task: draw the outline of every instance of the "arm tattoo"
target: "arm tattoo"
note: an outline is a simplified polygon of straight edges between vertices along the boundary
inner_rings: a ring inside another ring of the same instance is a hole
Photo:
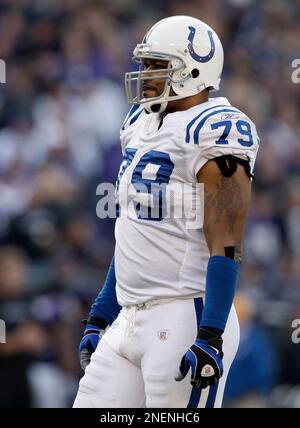
[[[220,222],[220,221],[225,214],[230,231],[233,232],[235,227],[239,212],[244,208],[243,194],[239,183],[235,176],[229,177],[231,178],[223,177],[215,190],[211,192],[206,192],[204,189],[205,199],[204,201],[205,205],[205,213],[207,218],[204,219],[204,231],[206,237],[210,228],[210,227]]]

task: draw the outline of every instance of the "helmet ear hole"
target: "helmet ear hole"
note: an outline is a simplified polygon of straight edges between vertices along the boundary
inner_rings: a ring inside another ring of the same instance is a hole
[[[191,75],[193,78],[197,78],[198,77],[200,73],[198,69],[194,68],[191,72]]]

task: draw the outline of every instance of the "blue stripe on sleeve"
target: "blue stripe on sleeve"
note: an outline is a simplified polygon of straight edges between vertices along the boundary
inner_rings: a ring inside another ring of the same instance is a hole
[[[223,107],[227,107],[227,105],[215,105],[215,106],[208,108],[204,110],[200,113],[187,125],[186,132],[186,137],[185,141],[186,143],[190,143],[190,130],[194,123],[204,114],[208,111],[212,110],[213,109]]]
[[[131,125],[137,120],[141,113],[142,113],[143,109],[141,110],[137,113],[134,115],[130,121],[130,125]]]
[[[140,107],[139,103],[138,105],[133,105],[129,111],[121,128],[123,131],[125,128],[126,124],[128,121],[134,114],[138,109]]]
[[[212,112],[205,116],[198,124],[195,130],[194,131],[194,144],[198,144],[199,142],[199,135],[200,131],[204,125],[207,119],[216,114],[224,112],[232,112],[241,113],[239,110],[231,108],[226,108],[228,109],[223,109],[215,111]]]

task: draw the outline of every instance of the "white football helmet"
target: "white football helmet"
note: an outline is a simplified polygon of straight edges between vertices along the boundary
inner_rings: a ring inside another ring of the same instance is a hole
[[[206,88],[218,90],[221,78],[224,56],[221,41],[212,28],[200,20],[189,16],[173,16],[164,19],[155,24],[148,32],[141,43],[136,46],[133,53],[133,60],[141,65],[139,71],[125,73],[125,86],[129,104],[145,104],[146,111],[153,112],[160,112],[164,111],[169,101],[180,99],[198,94]],[[148,98],[143,97],[143,82],[150,79],[165,79],[165,86],[163,91],[159,96]],[[148,71],[143,68],[143,61],[147,59],[155,59],[168,61],[168,66],[164,69]],[[176,95],[170,95],[171,87]]]

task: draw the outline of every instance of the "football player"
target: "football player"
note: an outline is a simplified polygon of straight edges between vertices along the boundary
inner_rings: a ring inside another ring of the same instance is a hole
[[[219,89],[223,63],[223,48],[215,31],[200,20],[187,16],[174,16],[159,21],[148,32],[141,43],[135,47],[133,55],[140,71],[126,73],[125,86],[129,102],[132,106],[121,128],[120,138],[124,158],[117,181],[117,191],[119,215],[115,227],[115,252],[104,286],[92,306],[80,346],[80,361],[85,373],[80,382],[74,407],[192,407],[220,407],[227,376],[238,347],[239,327],[233,301],[242,259],[242,243],[249,204],[252,173],[258,147],[258,138],[255,126],[245,113],[230,104],[226,98],[211,98],[211,92]],[[170,215],[170,207],[175,206],[186,193],[190,195],[191,204],[182,216]],[[190,213],[200,212],[199,221],[191,221]],[[167,188],[175,188],[175,197],[171,198]]]

